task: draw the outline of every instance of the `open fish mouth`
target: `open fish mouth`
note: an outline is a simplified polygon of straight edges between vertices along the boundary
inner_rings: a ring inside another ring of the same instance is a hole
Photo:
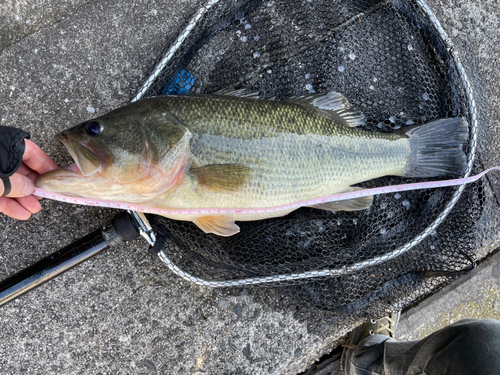
[[[97,156],[87,147],[64,133],[56,134],[56,139],[67,149],[74,161],[75,162],[65,167],[50,171],[37,178],[36,182],[36,186],[50,191],[70,196],[81,197],[88,197],[85,191],[91,191],[95,186],[95,179],[100,180],[101,163]]]
[[[64,169],[76,174],[86,176],[90,176],[101,171],[102,169],[102,164],[100,160],[89,147],[79,142],[72,139],[63,133],[61,133],[56,135],[56,139],[63,144],[63,145],[68,151],[75,162],[75,163],[63,168]]]

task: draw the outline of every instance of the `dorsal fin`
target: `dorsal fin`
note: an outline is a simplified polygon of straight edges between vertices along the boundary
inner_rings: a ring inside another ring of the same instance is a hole
[[[317,114],[328,119],[344,125],[350,127],[364,126],[366,124],[365,117],[361,112],[353,108],[347,99],[342,94],[335,92],[330,92],[326,94],[320,94],[306,95],[285,100],[286,102],[291,103],[309,108],[313,107]]]
[[[225,89],[222,89],[212,94],[216,95],[227,96],[232,96],[241,98],[256,99],[260,99],[259,94],[258,92],[251,92],[245,89],[240,89],[229,88]]]

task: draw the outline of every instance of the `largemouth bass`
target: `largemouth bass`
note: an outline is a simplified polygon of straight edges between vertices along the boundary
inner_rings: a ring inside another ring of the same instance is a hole
[[[196,95],[159,97],[138,101],[64,131],[55,137],[68,149],[76,164],[50,172],[37,179],[37,187],[66,195],[140,204],[147,207],[171,209],[218,208],[255,208],[274,207],[357,189],[353,184],[388,175],[414,177],[427,177],[462,174],[466,165],[466,158],[462,148],[468,134],[467,124],[460,118],[441,119],[424,125],[411,127],[396,133],[381,133],[362,130],[359,126],[364,124],[364,116],[353,108],[341,94],[331,92],[325,95],[316,95],[281,101],[272,101],[224,95]],[[267,214],[201,215],[164,215],[172,219],[192,221],[206,233],[229,236],[240,231],[234,221],[246,221],[286,215],[291,209]],[[368,208],[372,202],[372,196],[328,203],[313,207],[326,210],[359,210]]]

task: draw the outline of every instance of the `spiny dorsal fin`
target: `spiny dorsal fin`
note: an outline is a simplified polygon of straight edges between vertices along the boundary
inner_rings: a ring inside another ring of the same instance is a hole
[[[315,205],[309,207],[330,211],[354,211],[366,209],[372,204],[373,200],[373,196],[367,196],[365,197],[354,198],[348,200],[329,202],[321,204]],[[357,187],[351,187],[344,192],[349,192],[354,191],[363,190],[363,188]]]
[[[350,127],[364,126],[366,124],[365,117],[361,112],[353,108],[346,98],[342,94],[335,92],[330,92],[326,94],[320,94],[306,95],[285,100],[287,102],[303,106],[309,108],[314,107],[317,114],[328,119],[344,125]]]
[[[218,91],[213,94],[215,95],[228,96],[232,96],[242,98],[256,99],[260,99],[259,94],[258,92],[251,92],[245,89],[241,89],[227,88],[228,89],[223,89]]]
[[[220,236],[227,237],[239,233],[240,229],[235,223],[234,217],[228,216],[203,216],[193,220],[193,223],[197,225],[203,232],[208,233],[212,233]]]
[[[199,187],[205,188],[218,191],[223,191],[236,192],[249,178],[250,169],[241,164],[213,164],[191,169],[189,172],[197,181]]]

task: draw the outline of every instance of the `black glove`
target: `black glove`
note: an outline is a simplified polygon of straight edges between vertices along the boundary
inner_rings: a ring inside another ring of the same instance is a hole
[[[15,173],[19,168],[22,162],[22,158],[25,150],[25,145],[24,138],[30,139],[30,134],[19,129],[11,127],[0,126],[0,178],[4,184],[4,195],[10,194],[11,186],[9,177]]]

